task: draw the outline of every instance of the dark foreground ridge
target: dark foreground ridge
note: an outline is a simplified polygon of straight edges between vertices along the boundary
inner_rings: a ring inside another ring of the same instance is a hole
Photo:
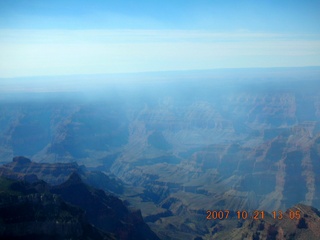
[[[55,164],[35,163],[24,157],[15,157],[12,162],[0,167],[0,239],[92,239],[160,239],[143,220],[140,210],[129,210],[123,202],[112,194],[85,184],[82,178],[90,176],[90,172],[74,163]],[[320,212],[315,208],[301,204],[298,204],[284,212],[280,220],[278,211],[276,218],[269,213],[265,212],[264,218],[243,220],[237,219],[235,214],[230,218],[222,220],[206,220],[201,222],[204,230],[200,231],[189,226],[188,230],[191,234],[199,236],[191,239],[248,239],[252,240],[273,239],[306,239],[311,240],[320,238]],[[62,177],[65,173],[70,173],[64,182],[54,185],[50,185],[41,179],[42,177],[51,180],[53,175]],[[160,232],[161,239],[167,239],[168,235],[174,235],[177,230],[169,222]],[[64,165],[66,172],[57,175]],[[177,239],[181,239],[181,235],[177,234]],[[152,220],[150,225],[154,225]],[[187,229],[188,225],[183,227]]]
[[[89,186],[83,182],[80,176],[77,172],[73,172],[65,182],[59,185],[52,186],[41,180],[34,181],[37,177],[33,178],[31,183],[26,181],[30,178],[24,178],[24,181],[14,180],[12,178],[22,176],[18,174],[10,174],[7,170],[7,174],[11,179],[0,177],[0,238],[13,239],[129,239],[160,239],[150,229],[148,225],[144,222],[140,211],[129,210],[122,201],[113,195]],[[22,157],[15,157],[13,163],[17,164],[21,167],[32,163],[29,159]]]

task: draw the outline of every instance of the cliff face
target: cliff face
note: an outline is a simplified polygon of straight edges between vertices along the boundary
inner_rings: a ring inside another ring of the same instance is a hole
[[[66,201],[85,210],[89,222],[100,229],[107,232],[112,232],[120,239],[134,240],[135,239],[159,239],[150,229],[148,225],[144,222],[140,211],[130,211],[120,199],[112,195],[107,195],[104,191],[91,188],[83,183],[79,176],[74,172],[66,182],[51,189],[51,192],[60,196]]]
[[[65,183],[52,187],[43,182],[39,181],[32,184],[26,182],[22,182],[0,178],[0,185],[1,189],[0,200],[0,216],[1,220],[0,235],[2,237],[15,238],[19,237],[41,239],[51,238],[62,239],[121,239],[125,240],[136,239],[159,239],[150,229],[143,220],[140,211],[130,211],[121,200],[112,195],[107,195],[104,191],[95,189],[83,183],[80,177],[77,173],[73,173]]]
[[[1,222],[0,233],[0,237],[6,239],[93,239],[115,239],[114,235],[109,233],[105,233],[95,228],[86,221],[84,211],[79,208],[70,205],[63,201],[60,197],[49,192],[38,192],[39,187],[38,184],[44,184],[40,183],[31,185],[27,183],[12,181],[1,178],[0,181],[1,186],[0,203],[0,216]]]

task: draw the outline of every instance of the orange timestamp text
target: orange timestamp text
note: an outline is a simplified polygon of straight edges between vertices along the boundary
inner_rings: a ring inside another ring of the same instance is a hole
[[[206,213],[206,219],[209,220],[220,220],[227,219],[233,217],[244,220],[247,219],[261,220],[265,218],[265,211],[257,210],[251,212],[246,210],[232,211],[232,213],[228,210],[207,210]],[[292,220],[301,218],[301,212],[298,210],[288,210],[285,215],[281,210],[277,211],[272,211],[271,213],[271,217],[275,218],[273,219],[281,220],[285,217],[286,217]]]

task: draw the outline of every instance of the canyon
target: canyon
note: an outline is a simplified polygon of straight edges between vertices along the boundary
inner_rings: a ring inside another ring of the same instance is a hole
[[[320,208],[320,81],[320,68],[282,68],[272,69],[209,71],[138,75],[124,81],[125,75],[109,83],[101,83],[102,75],[93,81],[90,88],[83,88],[84,80],[80,78],[79,83],[60,85],[58,90],[46,91],[28,87],[27,82],[18,90],[13,90],[12,84],[2,85],[2,94],[0,98],[0,160],[3,165],[1,172],[32,173],[54,185],[61,184],[71,173],[62,172],[67,169],[84,169],[81,176],[85,181],[114,194],[132,206],[141,210],[142,217],[161,239],[189,239],[209,237],[216,223],[206,220],[206,210],[252,211],[257,210],[269,212],[289,209],[301,204]],[[26,156],[32,160],[27,167],[18,169],[11,159],[16,156]],[[57,171],[49,170],[52,165]],[[51,85],[55,86],[53,78]]]

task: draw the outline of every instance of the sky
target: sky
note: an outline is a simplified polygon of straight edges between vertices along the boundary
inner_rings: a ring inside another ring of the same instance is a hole
[[[320,1],[274,0],[244,1],[216,0],[164,0],[160,1],[152,0],[145,1],[97,0],[57,0],[53,1],[35,0],[0,0],[0,78],[32,76],[46,76],[84,74],[96,74],[205,69],[228,68],[285,67],[320,66]]]

